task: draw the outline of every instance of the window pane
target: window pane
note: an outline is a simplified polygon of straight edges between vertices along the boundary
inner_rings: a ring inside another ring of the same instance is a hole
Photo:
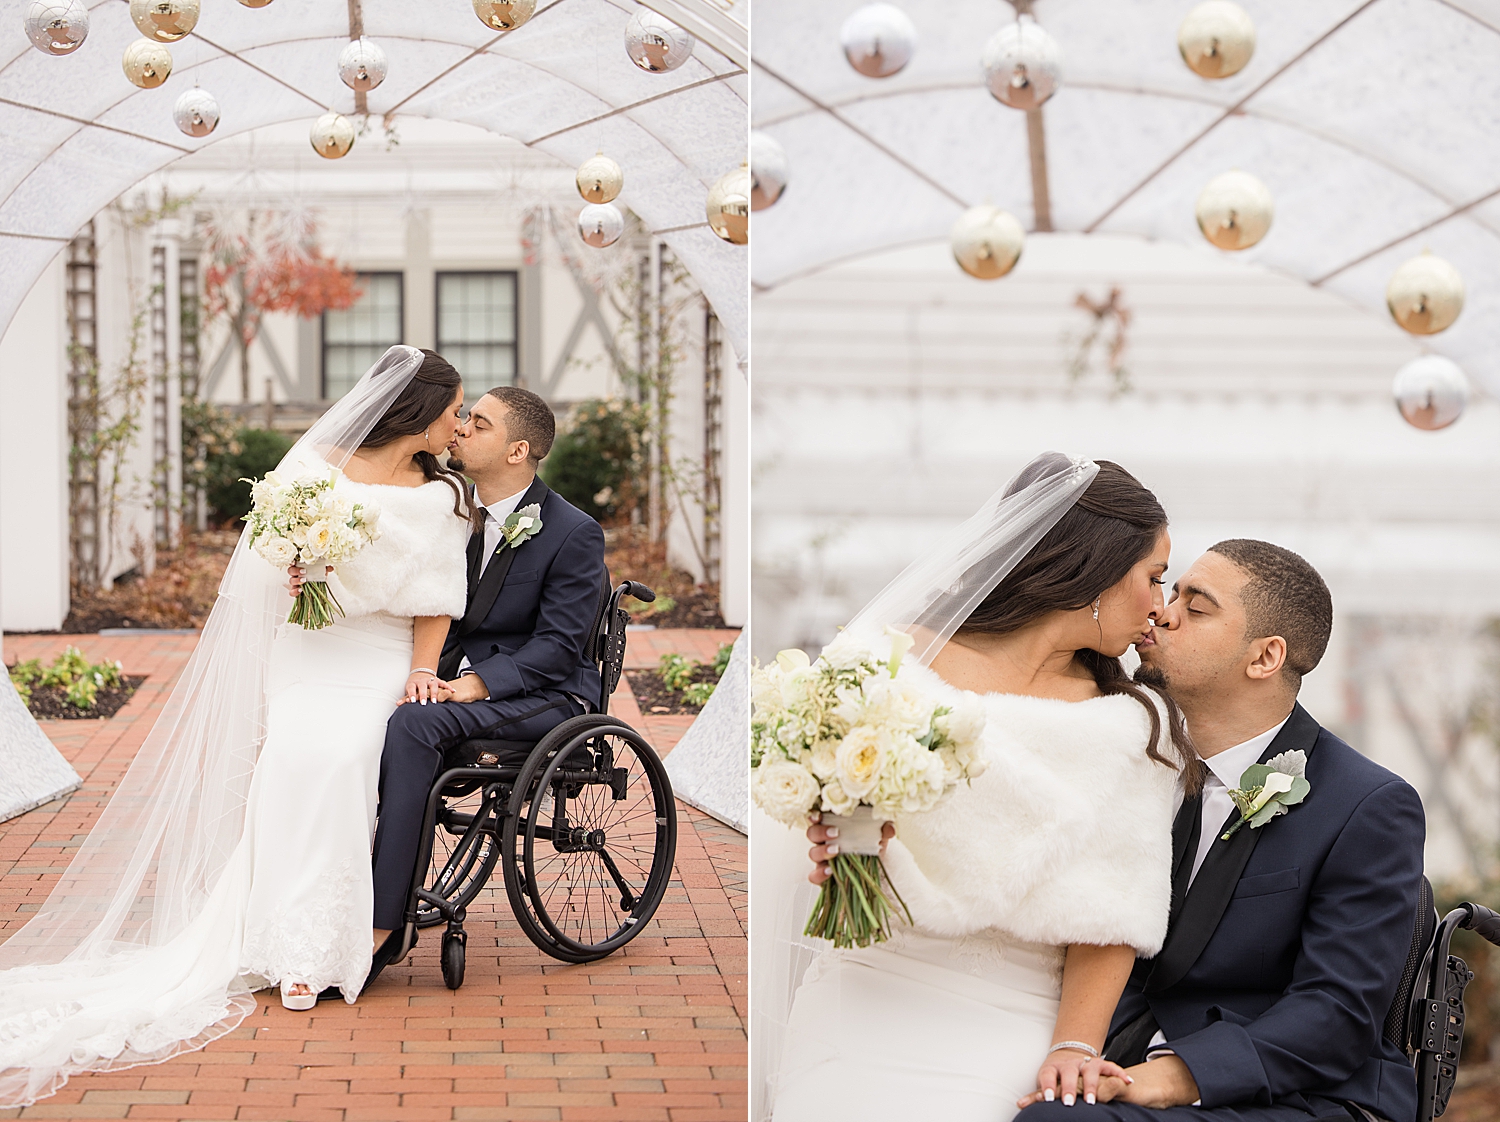
[[[437,278],[437,350],[466,377],[489,386],[514,383],[516,370],[516,278],[514,272],[440,273]]]
[[[402,341],[402,287],[400,274],[366,274],[359,277],[363,294],[350,309],[325,311],[323,318],[323,342],[324,396],[329,399],[341,398],[389,347]]]

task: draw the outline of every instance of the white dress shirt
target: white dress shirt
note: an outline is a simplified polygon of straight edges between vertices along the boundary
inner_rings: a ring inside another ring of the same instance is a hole
[[[1279,724],[1247,741],[1204,759],[1209,772],[1204,781],[1198,846],[1194,857],[1189,884],[1195,879],[1209,851],[1224,829],[1224,825],[1236,808],[1228,791],[1238,788],[1244,771],[1256,763],[1290,718],[1290,713]],[[1164,1033],[1159,1029],[1148,1044],[1147,1060],[1174,1054],[1169,1048],[1157,1046],[1166,1044]],[[1184,796],[1179,792],[1177,805],[1179,811]],[[1201,1100],[1191,1105],[1201,1106]]]
[[[499,500],[483,508],[486,513],[484,525],[484,554],[481,560],[481,572],[486,568],[498,548],[501,538],[501,527],[505,519],[517,509],[520,501],[530,487],[528,483],[528,487],[512,495]]]
[[[498,549],[501,539],[501,527],[505,519],[515,511],[521,499],[529,488],[529,483],[528,487],[512,495],[499,500],[482,508],[485,512],[483,535],[484,552],[481,561],[481,574],[489,564]],[[460,662],[459,672],[460,676],[472,673],[467,655]]]

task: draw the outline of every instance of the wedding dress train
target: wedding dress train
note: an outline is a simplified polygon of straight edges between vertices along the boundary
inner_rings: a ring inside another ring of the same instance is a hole
[[[0,1106],[25,1104],[56,1090],[70,1074],[154,1063],[223,1035],[255,1008],[254,991],[284,981],[305,983],[315,992],[333,984],[353,1003],[370,968],[373,899],[370,851],[386,722],[403,691],[411,665],[413,616],[463,615],[468,524],[453,513],[454,490],[441,481],[414,488],[362,485],[341,477],[336,485],[380,506],[380,536],[329,579],[346,615],[320,631],[287,624],[278,627],[265,670],[264,740],[254,758],[241,833],[196,914],[167,940],[87,941],[60,963],[22,966],[0,973]],[[131,800],[130,789],[111,800]]]

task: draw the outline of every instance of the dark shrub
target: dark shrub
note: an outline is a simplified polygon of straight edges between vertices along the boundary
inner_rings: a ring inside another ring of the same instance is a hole
[[[646,412],[639,404],[619,399],[593,399],[579,403],[569,414],[566,428],[558,436],[542,466],[543,480],[572,504],[601,521],[631,512],[645,495],[644,433],[646,425]]]
[[[257,479],[274,469],[292,446],[293,440],[280,432],[249,427],[238,430],[235,441],[239,451],[210,458],[206,469],[207,497],[213,516],[222,521],[236,520],[248,513],[251,504],[249,484],[239,481],[243,478]]]

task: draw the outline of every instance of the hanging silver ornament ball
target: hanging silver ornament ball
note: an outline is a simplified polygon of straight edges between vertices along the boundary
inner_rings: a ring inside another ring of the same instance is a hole
[[[166,46],[143,37],[133,42],[127,47],[122,59],[122,67],[128,80],[140,88],[151,89],[161,86],[170,74],[172,67],[172,57]]]
[[[355,129],[347,117],[337,113],[328,113],[319,117],[314,123],[310,132],[310,142],[319,155],[329,159],[341,158],[352,148],[355,138]]]
[[[1196,74],[1209,79],[1227,78],[1241,71],[1252,57],[1255,46],[1255,28],[1250,16],[1238,5],[1227,0],[1207,0],[1190,11],[1179,28],[1178,45],[1183,60]]]
[[[994,97],[1010,107],[1022,110],[1035,109],[1051,97],[1061,83],[1060,51],[1056,42],[1033,18],[1024,15],[998,31],[986,44],[980,60],[988,89]]]
[[[501,31],[514,29],[527,21],[534,14],[536,7],[536,0],[473,0],[473,7],[476,15],[484,24],[492,29]]]
[[[623,185],[623,172],[619,165],[612,159],[600,153],[584,162],[577,171],[576,184],[581,197],[587,202],[596,204],[611,203],[621,192]]]
[[[1391,277],[1386,293],[1388,307],[1397,324],[1412,334],[1429,335],[1443,331],[1457,319],[1464,305],[1465,289],[1461,276],[1453,266],[1443,259],[1426,251],[1400,266]]]
[[[751,175],[748,165],[742,165],[720,177],[708,192],[705,209],[710,228],[721,239],[734,245],[743,245],[748,242],[751,187]]]
[[[1236,169],[1211,179],[1199,196],[1196,206],[1196,220],[1206,240],[1221,249],[1235,251],[1250,248],[1262,239],[1272,224],[1274,213],[1274,200],[1269,190],[1255,177]]]
[[[89,18],[87,9],[82,0],[37,0],[31,4],[24,22],[25,31],[33,46],[49,55],[60,56],[72,53],[84,42],[89,30]]]
[[[578,218],[578,228],[580,236],[585,243],[596,248],[603,248],[611,245],[618,240],[624,230],[624,218],[619,209],[611,203],[587,204],[581,211]]]
[[[176,42],[190,33],[197,23],[200,13],[200,0],[130,0],[129,10],[133,22],[146,38],[162,43]]]
[[[1400,368],[1393,383],[1393,397],[1402,417],[1415,428],[1432,431],[1448,427],[1461,416],[1468,402],[1469,390],[1467,379],[1459,366],[1447,358],[1436,355],[1425,355],[1407,363]]]
[[[750,137],[751,206],[754,211],[766,209],[778,201],[785,189],[788,181],[788,161],[784,150],[779,143],[766,133],[752,130]]]
[[[897,73],[907,65],[913,55],[916,43],[916,30],[910,18],[900,9],[889,3],[874,3],[859,8],[848,17],[841,28],[840,41],[849,64],[862,75],[874,78],[888,77]]]
[[[956,261],[965,272],[979,279],[996,279],[1009,273],[1018,261],[1024,248],[1025,234],[1018,220],[1011,214],[993,205],[983,204],[969,209],[956,221],[950,232],[950,245]]]
[[[628,56],[641,69],[653,74],[678,69],[692,54],[697,41],[690,33],[655,12],[645,8],[639,8],[626,25],[625,44]]]
[[[341,50],[338,60],[338,72],[345,85],[358,92],[367,92],[378,87],[385,78],[388,71],[388,60],[382,48],[368,38],[361,37],[350,42]]]
[[[213,132],[218,123],[220,115],[219,107],[214,97],[206,91],[196,87],[183,93],[176,101],[173,112],[173,119],[180,131],[190,136],[201,138]]]

